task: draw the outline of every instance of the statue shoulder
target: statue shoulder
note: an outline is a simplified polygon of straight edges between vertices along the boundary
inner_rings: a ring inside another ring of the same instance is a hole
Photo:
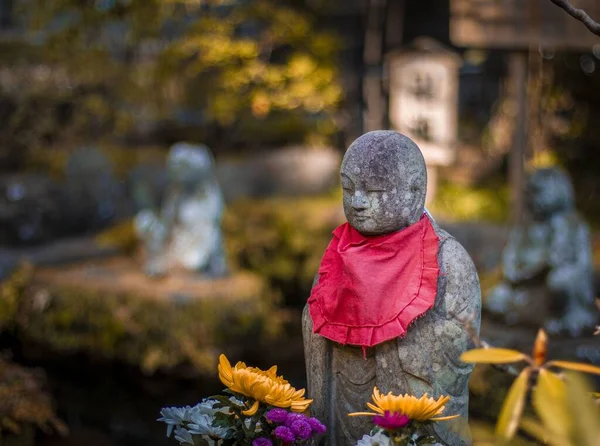
[[[439,291],[441,302],[447,310],[449,310],[455,315],[470,313],[480,314],[481,308],[481,293],[479,280],[476,268],[470,256],[464,247],[453,237],[445,231],[441,231],[438,258],[440,270]]]

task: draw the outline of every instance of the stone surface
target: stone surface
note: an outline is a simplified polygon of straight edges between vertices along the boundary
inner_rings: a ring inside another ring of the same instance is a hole
[[[372,428],[368,417],[349,418],[346,413],[364,410],[375,385],[384,393],[423,395],[450,395],[451,399],[446,408],[446,414],[461,414],[457,420],[435,424],[431,433],[444,445],[471,445],[471,437],[468,425],[468,382],[473,366],[461,362],[458,357],[471,346],[471,334],[478,334],[481,308],[479,281],[472,261],[462,246],[434,223],[434,228],[440,240],[438,291],[434,307],[424,316],[413,323],[405,337],[383,343],[367,350],[365,359],[362,348],[337,344],[313,333],[312,321],[306,306],[303,315],[303,328],[309,396],[314,399],[310,412],[324,421],[329,429],[330,445],[352,445]],[[377,131],[361,136],[349,148],[342,163],[341,173],[346,218],[353,227],[365,235],[379,235],[399,230],[418,221],[423,214],[427,179],[423,158],[417,146],[404,135],[388,131]]]
[[[503,279],[485,299],[485,307],[503,321],[511,325],[528,325],[535,328],[543,326],[551,333],[560,333],[577,336],[585,329],[594,326],[598,319],[598,314],[594,304],[593,281],[593,269],[589,228],[575,210],[572,186],[566,174],[555,167],[535,171],[528,180],[526,192],[528,219],[522,227],[517,227],[511,231],[507,245],[503,253]]]
[[[178,143],[172,147],[167,162],[168,186],[159,211],[152,209],[143,209],[135,217],[136,232],[143,242],[147,256],[145,270],[150,276],[160,276],[177,269],[200,272],[212,276],[226,275],[227,269],[220,226],[223,209],[223,199],[214,172],[214,161],[208,148],[202,145],[196,146],[184,143]]]

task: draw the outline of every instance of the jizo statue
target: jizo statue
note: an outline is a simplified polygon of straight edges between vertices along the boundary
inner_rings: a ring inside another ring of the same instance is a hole
[[[503,254],[503,279],[485,298],[485,308],[508,324],[537,327],[544,326],[549,333],[577,336],[594,327],[598,319],[594,302],[593,265],[589,227],[576,211],[573,188],[567,174],[559,168],[547,168],[533,171],[528,179],[525,191],[527,217],[525,225],[513,228]]]
[[[347,417],[349,412],[364,411],[375,386],[383,393],[438,396],[447,395],[451,397],[444,414],[460,414],[459,418],[434,424],[429,433],[442,445],[470,445],[472,441],[468,425],[468,382],[473,368],[459,359],[462,353],[472,347],[472,340],[479,332],[481,306],[480,287],[476,270],[467,252],[451,235],[439,228],[424,208],[427,180],[425,161],[417,145],[407,137],[394,131],[374,131],[361,136],[348,148],[341,166],[344,211],[348,222],[335,230],[333,238],[326,250],[303,316],[303,329],[309,396],[314,399],[310,413],[327,423],[330,445],[353,445],[373,428],[369,418]]]
[[[145,245],[147,257],[145,268],[146,273],[151,276],[160,276],[177,269],[195,272],[211,277],[218,277],[227,274],[227,268],[220,225],[224,205],[222,195],[215,176],[215,165],[211,154],[207,146],[178,143],[171,148],[167,161],[168,185],[165,198],[161,204],[159,213],[151,209],[144,209],[137,214],[134,221],[136,232]]]

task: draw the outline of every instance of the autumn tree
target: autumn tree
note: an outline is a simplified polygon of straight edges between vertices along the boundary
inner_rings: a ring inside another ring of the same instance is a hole
[[[16,106],[0,133],[12,136],[11,145],[21,140],[21,146],[60,144],[152,138],[156,141],[189,137],[217,147],[249,146],[303,140],[319,135],[325,138],[336,130],[333,117],[342,95],[336,72],[335,56],[339,46],[335,36],[315,28],[315,13],[300,2],[268,0],[62,0],[19,0],[16,6],[17,16],[23,27],[30,51],[16,63],[11,61],[12,71],[23,69],[15,78],[12,92],[0,92],[3,96],[12,94]]]

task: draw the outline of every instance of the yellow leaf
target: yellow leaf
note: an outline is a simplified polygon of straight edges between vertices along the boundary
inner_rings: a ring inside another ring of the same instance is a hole
[[[600,375],[600,367],[588,364],[566,361],[555,360],[557,361],[549,361],[546,366],[549,367],[553,366],[575,371],[579,371],[582,372],[595,374]]]
[[[575,434],[574,443],[580,446],[596,446],[600,445],[600,424],[598,421],[600,418],[600,410],[591,398],[589,398],[589,393],[591,389],[590,385],[582,375],[569,372],[566,380],[568,392],[567,399],[573,424],[573,433]]]
[[[538,376],[537,383],[533,390],[533,404],[538,415],[548,430],[558,437],[564,438],[568,436],[571,428],[569,409],[568,410],[566,399],[566,385],[557,375],[545,369],[541,369]]]
[[[480,363],[494,364],[513,363],[521,361],[525,359],[526,355],[518,351],[509,349],[499,348],[481,348],[467,351],[462,354],[460,359],[465,362]]]
[[[523,417],[520,424],[521,430],[540,441],[539,442],[553,446],[572,446],[572,443],[566,438],[559,438],[534,419],[527,417]]]
[[[544,363],[546,359],[547,351],[547,336],[544,330],[540,329],[538,332],[534,345],[532,355],[535,366],[541,367]]]
[[[518,426],[524,408],[525,398],[528,388],[528,383],[531,372],[531,368],[527,367],[519,375],[512,385],[504,402],[500,413],[496,427],[496,435],[505,440],[510,440],[513,436]]]

